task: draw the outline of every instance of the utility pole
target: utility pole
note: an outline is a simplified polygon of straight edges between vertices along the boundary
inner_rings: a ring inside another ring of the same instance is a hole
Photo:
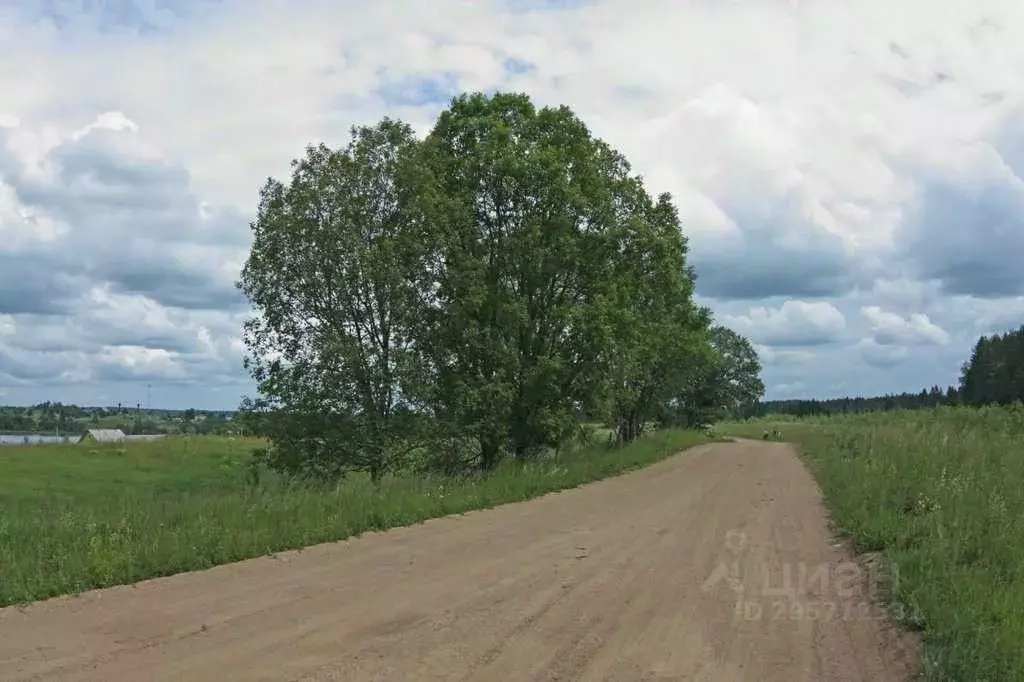
[[[147,411],[150,411],[152,409],[151,398],[151,384],[147,384]]]

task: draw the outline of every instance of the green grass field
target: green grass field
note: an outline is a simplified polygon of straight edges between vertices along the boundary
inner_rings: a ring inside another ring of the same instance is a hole
[[[452,480],[437,478],[389,478],[377,489],[361,476],[329,489],[312,489],[263,478],[258,488],[249,483],[247,464],[256,441],[225,438],[169,438],[158,442],[100,446],[78,445],[3,446],[0,455],[0,606],[177,573],[352,536],[364,532],[415,523],[429,518],[521,500],[592,481],[657,461],[708,439],[689,431],[658,431],[620,450],[599,445],[524,465],[507,464],[487,478]]]
[[[779,428],[784,440],[797,443],[825,493],[836,528],[851,538],[859,552],[879,552],[894,581],[891,601],[910,617],[902,625],[922,632],[925,645],[923,672],[925,680],[1024,681],[1024,407],[1009,408],[946,408],[917,412],[896,412],[794,421],[761,421],[723,426],[720,430],[730,435],[760,438],[764,428]]]

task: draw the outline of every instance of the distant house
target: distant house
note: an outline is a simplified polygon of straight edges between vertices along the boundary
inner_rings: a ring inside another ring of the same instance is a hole
[[[127,438],[125,434],[119,429],[88,429],[78,441],[80,443],[115,443],[124,442]]]

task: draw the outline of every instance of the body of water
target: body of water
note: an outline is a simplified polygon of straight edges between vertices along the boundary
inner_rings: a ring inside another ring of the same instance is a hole
[[[54,435],[26,435],[4,434],[0,433],[0,445],[46,444],[57,443],[72,443],[77,441],[77,438],[72,436],[64,436],[58,437]]]

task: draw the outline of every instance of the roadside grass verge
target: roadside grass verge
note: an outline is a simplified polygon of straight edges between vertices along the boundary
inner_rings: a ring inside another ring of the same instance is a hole
[[[598,445],[525,464],[506,463],[490,476],[474,478],[390,477],[378,489],[364,477],[354,477],[337,486],[316,488],[272,481],[253,486],[246,479],[246,464],[255,440],[218,438],[167,439],[155,442],[108,446],[8,446],[0,449],[0,607],[183,572],[354,536],[364,532],[417,523],[430,518],[519,501],[604,478],[653,463],[710,439],[692,431],[657,431],[621,449]]]
[[[1007,408],[945,408],[808,419],[800,422],[761,421],[727,425],[721,431],[730,435],[759,438],[765,428],[781,428],[784,440],[798,444],[824,492],[835,527],[852,540],[858,552],[878,552],[891,581],[889,597],[894,614],[905,628],[920,631],[924,642],[922,678],[935,681],[1024,682],[1024,406]]]

